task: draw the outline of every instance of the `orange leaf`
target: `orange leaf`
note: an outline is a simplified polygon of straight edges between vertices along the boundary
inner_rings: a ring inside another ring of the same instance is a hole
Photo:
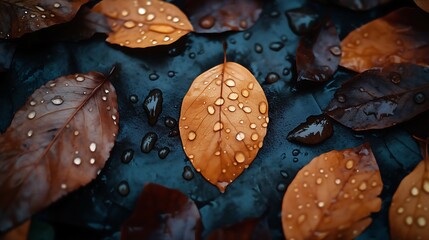
[[[161,45],[171,44],[194,29],[184,13],[174,5],[160,0],[137,0],[133,1],[115,0],[104,0],[95,6],[94,10],[104,14],[107,18],[109,24],[113,31],[109,35],[106,41],[123,46],[134,48],[142,48]]]
[[[418,239],[425,240],[429,239],[429,158],[426,153],[426,156],[409,175],[406,176],[401,182],[393,197],[389,212],[389,216],[390,230],[392,239]]]
[[[10,126],[0,138],[0,232],[19,224],[36,212],[42,209],[62,196],[88,183],[97,176],[97,172],[103,167],[113,146],[118,129],[117,99],[114,87],[110,83],[102,74],[94,72],[64,76],[48,82],[33,93],[25,104],[15,115]]]
[[[31,220],[27,220],[27,221],[5,233],[4,235],[0,235],[0,239],[3,240],[26,240],[28,239],[28,235],[30,228]]]
[[[263,140],[266,134],[268,122],[268,106],[266,97],[263,90],[253,75],[245,68],[239,64],[232,62],[227,62],[224,58],[224,63],[216,66],[203,73],[195,79],[183,100],[179,125],[180,133],[184,151],[194,166],[209,182],[218,187],[221,192],[251,164],[263,144]]]
[[[353,31],[342,41],[341,46],[343,53],[340,65],[344,67],[358,72],[362,72],[373,67],[381,67],[386,66],[392,63],[400,63],[405,62],[412,63],[424,66],[429,66],[429,26],[427,23],[429,20],[429,15],[417,8],[402,8],[391,13],[386,16],[375,20]]]
[[[341,151],[334,150],[314,158],[310,163],[300,170],[295,178],[289,186],[284,196],[282,208],[282,217],[283,229],[287,239],[351,239],[357,237],[371,222],[370,213],[379,211],[381,206],[381,199],[377,197],[382,190],[382,182],[378,166],[369,145],[362,145],[355,148],[346,149]]]
[[[59,0],[53,1],[31,0],[0,0],[0,38],[17,38],[22,36],[23,34],[31,32],[57,24],[70,21],[75,15],[79,9],[81,5],[87,2],[87,0]]]
[[[429,1],[427,0],[414,0],[414,1],[416,4],[418,6],[425,11],[429,13]]]

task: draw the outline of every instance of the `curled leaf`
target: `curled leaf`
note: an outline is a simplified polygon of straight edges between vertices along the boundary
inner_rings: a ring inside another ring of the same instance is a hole
[[[402,8],[391,13],[386,16],[375,20],[353,31],[342,41],[341,46],[343,53],[341,60],[340,65],[344,67],[358,72],[362,72],[373,67],[382,67],[394,63],[402,63],[407,62],[429,67],[429,26],[427,23],[429,20],[429,15],[417,8]]]
[[[216,33],[228,31],[238,31],[245,30],[253,26],[258,19],[262,11],[263,4],[263,0],[188,0],[186,3],[187,12],[190,17],[190,20],[196,32],[205,33]]]
[[[22,36],[23,34],[36,31],[53,25],[70,21],[75,16],[81,5],[87,2],[89,0],[59,0],[53,1],[31,0],[0,0],[0,38],[17,38]]]
[[[354,77],[342,85],[340,89],[335,93],[335,98],[331,100],[326,110],[328,115],[342,124],[355,130],[381,129],[389,127],[405,121],[429,109],[429,81],[428,68],[423,67],[411,64],[394,64],[381,69],[374,69],[368,70]]]
[[[333,125],[331,120],[323,114],[321,115],[316,115],[310,116],[305,120],[307,121],[302,123],[295,128],[288,134],[287,139],[290,141],[292,141],[311,145],[320,143],[332,136],[333,132]]]
[[[420,239],[425,240],[429,239],[429,188],[429,157],[426,152],[426,157],[421,161],[413,171],[402,180],[393,197],[389,212],[389,220],[391,236],[393,240],[410,239]]]
[[[315,158],[299,172],[288,188],[283,199],[282,212],[282,218],[283,230],[287,239],[352,239],[357,237],[371,222],[370,214],[379,211],[381,207],[381,199],[376,197],[381,193],[383,186],[379,170],[373,154],[368,144],[340,151],[335,150],[321,155]]]
[[[326,22],[321,22],[309,33],[301,38],[297,49],[296,58],[296,64],[298,75],[297,81],[323,82],[329,80],[337,69],[340,61],[341,51],[339,37],[335,27],[331,21],[324,21]]]
[[[194,202],[178,190],[170,189],[164,187],[153,183],[148,183],[144,188],[137,201],[137,205],[129,219],[122,225],[121,232],[121,240],[139,240],[143,239],[154,240],[162,239],[167,240],[189,240],[200,239],[202,227],[199,211]]]
[[[142,48],[160,45],[164,45],[173,43],[194,29],[184,13],[173,4],[159,0],[137,0],[133,1],[113,0],[103,0],[94,7],[94,11],[99,12],[105,15],[112,30],[106,41],[115,44],[132,48]]]
[[[371,9],[380,5],[386,4],[387,3],[391,1],[392,0],[319,0],[320,2],[336,4],[337,5],[348,8],[352,10],[359,11],[363,11]]]
[[[268,123],[268,103],[263,90],[253,75],[244,67],[236,63],[225,60],[223,64],[217,65],[198,76],[193,82],[182,103],[179,125],[183,149],[197,171],[201,173],[209,182],[218,187],[221,192],[250,165],[263,145],[263,140],[266,134]]]
[[[86,74],[79,74],[63,76],[49,82],[35,91],[24,105],[15,115],[10,126],[0,138],[0,203],[0,231],[6,230],[22,222],[36,212],[68,193],[88,183],[97,176],[97,172],[103,167],[113,146],[118,129],[117,99],[114,87],[110,83],[101,73],[91,72]]]

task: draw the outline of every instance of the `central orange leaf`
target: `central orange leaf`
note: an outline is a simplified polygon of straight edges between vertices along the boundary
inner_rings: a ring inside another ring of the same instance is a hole
[[[267,100],[263,90],[253,75],[244,67],[236,63],[223,61],[224,63],[216,66],[203,73],[195,79],[183,100],[179,125],[183,148],[194,167],[210,182],[218,187],[221,192],[252,163],[263,143],[269,121]]]

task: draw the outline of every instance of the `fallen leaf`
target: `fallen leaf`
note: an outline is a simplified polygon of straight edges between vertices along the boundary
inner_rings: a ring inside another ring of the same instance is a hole
[[[271,234],[267,226],[264,226],[259,218],[250,218],[252,219],[247,219],[242,222],[233,225],[218,229],[212,232],[205,240],[259,240],[263,239],[264,240],[268,240],[272,239]]]
[[[286,138],[290,141],[311,145],[320,143],[332,136],[333,132],[333,126],[332,122],[326,115],[322,114],[323,115],[313,115],[308,117],[305,122],[302,123],[291,131]]]
[[[283,230],[287,239],[352,239],[357,237],[371,222],[370,214],[379,211],[381,207],[381,199],[376,197],[381,193],[383,186],[378,166],[369,145],[362,145],[357,147],[339,151],[335,150],[323,154],[315,158],[297,173],[295,178],[289,186],[283,198],[282,215]]]
[[[10,126],[0,138],[0,203],[0,233],[24,221],[32,215],[68,193],[88,183],[97,176],[97,172],[103,167],[113,146],[118,129],[118,120],[117,99],[115,90],[106,77],[99,73],[92,72],[85,74],[79,74],[64,76],[48,82],[33,93],[24,105],[15,115]]]
[[[414,1],[418,7],[419,7],[425,11],[429,13],[429,1],[425,0],[414,0]]]
[[[336,91],[335,96],[331,101],[326,109],[327,114],[342,124],[354,130],[380,129],[389,127],[408,120],[421,113],[429,109],[429,102],[427,98],[429,95],[429,81],[428,68],[406,63],[401,64],[394,64],[381,69],[371,69],[357,75],[345,83]]]
[[[221,192],[250,165],[263,145],[263,140],[266,134],[268,123],[268,103],[263,90],[257,80],[246,68],[235,62],[226,62],[226,52],[224,63],[216,66],[199,75],[193,82],[182,103],[179,125],[180,133],[184,151],[197,171],[201,173],[209,182],[218,187]]]
[[[300,39],[296,54],[296,66],[298,74],[297,82],[305,81],[316,82],[323,82],[329,80],[337,69],[340,61],[341,51],[339,37],[334,24],[328,20],[319,22],[319,23],[312,31]]]
[[[121,240],[132,240],[151,239],[156,240],[160,239],[167,240],[187,240],[200,239],[202,228],[199,211],[194,202],[178,190],[170,189],[164,187],[153,183],[145,184],[145,186],[137,201],[137,204],[132,214],[121,227]]]
[[[0,239],[3,240],[27,240],[30,228],[31,220],[28,220],[26,221],[20,225],[14,228],[2,235],[0,235]]]
[[[310,32],[318,22],[319,16],[316,12],[308,8],[304,7],[300,8],[298,8],[289,10],[285,12],[286,16],[287,17],[292,31],[297,34],[300,35],[306,34]]]
[[[391,1],[392,0],[318,0],[321,2],[334,4],[351,9],[352,10],[359,11],[363,11],[371,9],[380,5],[386,4],[387,3]]]
[[[23,34],[36,31],[53,25],[70,21],[75,15],[81,6],[89,0],[59,0],[53,1],[31,0],[0,0],[0,38],[17,38],[22,36]]]
[[[245,30],[253,26],[258,19],[262,11],[263,4],[263,0],[188,0],[186,3],[186,11],[196,32],[205,33],[217,33],[229,31],[238,31]]]
[[[426,150],[424,159],[420,162],[414,170],[402,180],[392,199],[392,203],[389,210],[389,220],[391,237],[393,240],[412,239],[420,239],[425,240],[429,239],[429,176],[429,157],[426,144]]]
[[[400,63],[407,62],[425,66],[429,66],[429,25],[425,23],[429,22],[429,15],[421,10],[416,8],[402,8],[391,13],[386,16],[375,20],[353,31],[342,41],[341,46],[343,53],[341,60],[340,65],[344,67],[358,72],[362,72],[368,69],[376,67],[382,67],[394,63]]]
[[[173,4],[159,0],[137,0],[133,1],[113,0],[103,0],[94,7],[94,11],[99,12],[105,15],[112,30],[106,41],[115,44],[132,48],[142,48],[160,45],[170,44],[176,41],[180,38],[193,30],[192,26],[184,13]]]

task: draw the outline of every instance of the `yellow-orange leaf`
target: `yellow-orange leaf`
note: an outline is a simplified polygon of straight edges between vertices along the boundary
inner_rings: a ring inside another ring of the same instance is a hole
[[[222,64],[218,65],[203,73],[195,79],[183,100],[179,125],[183,148],[193,165],[209,182],[218,187],[221,192],[251,164],[263,144],[263,140],[266,134],[268,122],[268,103],[263,90],[253,75],[246,68],[236,63],[226,61]]]
[[[424,66],[429,66],[429,26],[427,23],[429,20],[429,15],[418,8],[401,8],[391,13],[386,16],[375,20],[351,32],[341,43],[342,55],[340,65],[344,67],[358,72],[362,72],[374,67],[383,67],[395,63],[401,63],[405,62],[412,63]]]
[[[429,240],[429,158],[422,160],[413,171],[403,179],[393,197],[391,206],[389,212],[389,218],[391,238],[399,240],[406,239],[414,239]]]
[[[160,45],[170,44],[174,42],[191,31],[193,31],[193,27],[183,12],[173,4],[158,0],[137,0],[133,1],[115,0],[104,0],[95,6],[94,10],[105,15],[112,30],[107,39],[108,42],[132,48],[142,48]]]
[[[368,144],[357,147],[340,151],[335,150],[321,155],[315,158],[299,172],[288,188],[283,199],[282,212],[282,219],[283,229],[287,239],[352,239],[358,236],[371,222],[370,213],[379,211],[381,206],[381,199],[377,197],[382,190],[383,185],[377,163]]]

